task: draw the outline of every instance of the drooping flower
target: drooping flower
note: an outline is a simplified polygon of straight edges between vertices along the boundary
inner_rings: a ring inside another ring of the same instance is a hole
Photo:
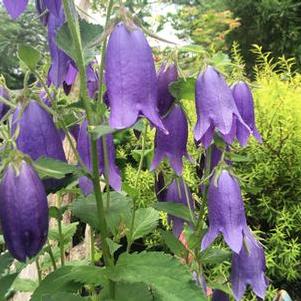
[[[45,4],[44,0],[36,0],[36,9],[40,17],[40,20],[43,25],[46,26],[48,23],[49,11],[48,13],[47,8]]]
[[[142,30],[134,25],[132,29],[128,29],[122,22],[116,25],[109,39],[108,44],[105,65],[106,74],[105,72],[107,90],[111,111],[109,120],[111,128],[122,129],[131,127],[137,120],[140,115],[144,116],[157,127],[161,129],[167,133],[158,114],[157,103],[157,80],[155,67],[151,49],[144,35]]]
[[[262,139],[257,129],[255,124],[254,103],[252,93],[248,85],[244,82],[239,82],[232,86],[232,91],[235,102],[239,112],[244,122],[248,125],[251,130],[251,134],[261,143]],[[250,133],[245,127],[238,123],[237,126],[237,138],[241,145],[245,146],[248,140]]]
[[[162,160],[166,157],[169,159],[171,166],[179,176],[182,174],[183,164],[182,159],[184,155],[188,159],[190,159],[186,148],[188,136],[188,125],[185,114],[179,105],[174,105],[173,109],[169,113],[166,117],[162,120],[165,128],[169,131],[169,135],[165,135],[162,131],[157,130],[155,137],[155,145],[154,158],[151,167],[152,170],[156,168]]]
[[[204,236],[201,244],[202,250],[206,249],[216,238],[220,232],[222,233],[225,241],[232,250],[237,254],[241,250],[243,242],[243,234],[247,226],[244,207],[240,189],[238,182],[227,170],[222,170],[216,181],[215,177],[218,175],[214,175],[211,179],[208,192],[208,204],[209,228],[207,232]]]
[[[248,284],[252,287],[254,293],[260,298],[264,299],[265,294],[268,284],[267,278],[265,276],[265,268],[266,270],[264,252],[263,248],[259,242],[255,239],[253,235],[249,229],[246,229],[244,237],[245,243],[239,253],[240,254],[233,254],[232,259],[232,266],[231,277],[232,289],[236,300],[241,300],[245,292],[246,288]]]
[[[87,81],[87,85],[89,97],[93,99],[93,97],[94,99],[99,88],[99,81],[97,72],[94,70],[93,65],[92,63],[88,65],[86,69]]]
[[[175,179],[168,187],[165,194],[164,195],[164,201],[177,203],[182,204],[186,206],[189,204],[192,209],[194,208],[194,203],[192,197],[192,195],[189,189],[182,179]],[[179,237],[183,230],[184,222],[185,221],[181,218],[169,215],[169,221],[171,221],[173,225],[173,234],[177,237]]]
[[[212,297],[212,301],[230,301],[229,296],[227,294],[220,290],[214,290],[213,293]]]
[[[107,150],[109,165],[109,171],[108,169],[109,177],[109,182],[113,189],[119,191],[121,188],[121,179],[120,174],[118,168],[115,163],[115,148],[112,135],[106,135],[106,142]],[[81,158],[89,170],[92,170],[91,153],[90,141],[87,129],[88,124],[86,120],[82,123],[80,130],[77,142],[77,146],[79,154]],[[102,138],[97,141],[98,150],[99,164],[99,170],[100,174],[104,174],[105,170],[105,165],[103,151],[103,147]],[[87,195],[92,192],[93,188],[92,182],[86,177],[81,177],[79,181],[79,185],[84,194]]]
[[[175,64],[168,65],[164,62],[161,66],[157,76],[158,82],[158,107],[160,115],[161,116],[165,115],[167,113],[174,101],[174,98],[169,91],[169,86],[172,82],[177,80],[178,79],[178,75],[177,68]]]
[[[3,3],[7,11],[12,18],[13,19],[17,19],[25,10],[27,6],[28,2],[28,0],[3,0]]]
[[[236,125],[239,124],[243,127],[245,127],[247,131],[251,131],[241,117],[236,106],[231,90],[228,86],[223,76],[212,67],[208,66],[204,72],[200,73],[196,83],[196,100],[197,122],[194,130],[195,138],[198,142],[201,142],[206,149],[211,143],[216,129],[221,135],[227,144],[231,144],[236,136]]]
[[[52,117],[36,102],[31,100],[22,113],[22,106],[19,104],[13,115],[12,126],[12,134],[14,134],[18,127],[18,136],[16,142],[18,149],[29,156],[34,160],[35,160],[43,156],[64,161],[66,160],[61,139],[60,134],[53,121]]]
[[[22,160],[17,173],[12,164],[9,164],[4,173],[0,186],[0,219],[6,245],[11,254],[20,261],[26,261],[26,259],[35,256],[41,249],[46,241],[48,230],[48,210],[47,197],[42,183],[37,174],[31,166]]]
[[[8,112],[9,108],[7,105],[0,101],[0,118],[1,120],[3,116]],[[9,100],[10,99],[9,94],[6,88],[2,86],[0,86],[0,96],[7,100]]]

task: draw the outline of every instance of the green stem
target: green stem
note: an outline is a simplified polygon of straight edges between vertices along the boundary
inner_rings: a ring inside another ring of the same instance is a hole
[[[92,227],[90,227],[90,253],[91,262],[94,264],[95,262],[95,246],[94,233]]]
[[[64,242],[62,230],[62,221],[60,217],[57,221],[58,223],[59,242],[60,252],[61,262],[61,266],[64,266],[65,264],[65,257]]]
[[[37,270],[38,274],[38,282],[40,283],[42,280],[42,273],[41,268],[39,262],[39,258],[38,256],[35,260]]]
[[[16,109],[17,106],[11,102],[5,99],[4,97],[0,96],[0,102],[3,103],[8,106],[14,109]]]
[[[188,192],[187,185],[185,183],[183,176],[181,176],[182,181],[183,183],[185,196],[188,208],[189,208],[190,216],[191,216],[191,220],[194,225],[196,224],[195,217],[193,211],[191,207],[190,200]]]
[[[51,245],[50,244],[48,240],[47,244],[48,246],[48,250],[47,250],[49,254],[54,270],[58,269],[57,268],[56,262],[54,256]]]
[[[144,131],[142,138],[142,148],[141,155],[138,168],[137,174],[134,187],[137,188],[137,186],[142,168],[143,166],[143,162],[145,153],[146,141],[147,131],[148,127],[147,124],[145,124]],[[129,252],[131,247],[132,241],[132,234],[134,227],[135,218],[136,208],[136,196],[133,200],[132,215],[131,224],[129,234],[129,236],[127,248],[127,252]]]

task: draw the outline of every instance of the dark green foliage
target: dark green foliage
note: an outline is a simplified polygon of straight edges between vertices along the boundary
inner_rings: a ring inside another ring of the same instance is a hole
[[[29,5],[29,7],[24,14],[15,21],[11,20],[6,11],[0,5],[0,74],[3,74],[6,79],[8,88],[17,89],[22,88],[23,74],[19,67],[19,62],[17,55],[18,44],[33,45],[43,53],[47,52],[46,38],[47,36],[44,28],[41,24],[37,14],[33,5]]]

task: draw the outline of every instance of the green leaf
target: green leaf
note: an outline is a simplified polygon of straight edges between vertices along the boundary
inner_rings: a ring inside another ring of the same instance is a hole
[[[74,266],[68,265],[70,266],[64,266],[49,274],[46,278],[42,280],[38,288],[34,292],[31,298],[31,301],[40,301],[43,296],[50,294],[62,292],[67,293],[76,292],[83,284],[92,285],[104,285],[106,282],[105,274],[105,270],[95,266],[89,266],[81,265],[77,266],[73,265]],[[55,299],[58,300],[65,300],[63,299]]]
[[[159,217],[160,219],[159,212],[153,208],[141,208],[137,210],[136,209],[133,231],[130,240],[133,241],[148,234],[154,230],[158,225]]]
[[[202,54],[206,53],[205,49],[203,49],[205,48],[199,45],[187,45],[180,47],[180,49],[178,50],[185,52],[192,52],[200,54]]]
[[[110,205],[108,209],[105,205],[105,215],[109,228],[114,235],[117,234],[122,224],[125,224],[125,221],[129,219],[131,214],[131,199],[119,193],[115,192],[110,192]],[[96,204],[95,196],[92,194],[87,197],[81,197],[74,201],[71,206],[71,209],[74,215],[84,222],[87,223],[95,229],[99,230],[99,222]],[[106,203],[107,197],[107,193],[103,193],[103,199]]]
[[[13,261],[14,259],[9,252],[6,252],[0,255],[0,277],[5,271],[6,270],[7,270]]]
[[[231,259],[231,252],[227,250],[216,248],[218,247],[211,247],[201,252],[201,256],[200,257],[202,262],[206,264],[219,264],[223,262]]]
[[[5,295],[7,294],[16,278],[18,275],[18,273],[13,273],[15,274],[10,274],[1,278],[0,279],[0,301],[6,300],[5,299]]]
[[[80,172],[78,168],[65,162],[47,157],[42,157],[40,158],[34,162],[34,166],[37,171],[39,175],[42,179],[46,178],[50,178],[61,179],[65,177],[65,175],[74,173],[78,173]]]
[[[89,126],[88,129],[89,133],[91,134],[93,139],[96,140],[103,136],[114,133],[116,130],[117,129],[112,129],[110,126],[106,125],[101,125],[97,126]]]
[[[126,300],[133,301],[153,301],[154,299],[152,294],[148,287],[145,284],[141,283],[133,283],[117,282],[115,285],[115,296],[114,301],[121,301],[125,301],[125,297],[126,295]],[[105,288],[101,295],[101,301],[113,301],[113,300],[108,297],[108,290]]]
[[[196,79],[194,78],[188,78],[184,79],[180,79],[170,84],[169,89],[170,93],[178,100],[186,99],[187,100],[193,100],[194,102],[195,96],[195,83]]]
[[[93,58],[96,53],[96,49],[94,46],[96,45],[102,34],[102,27],[99,25],[89,23],[83,20],[79,22],[82,41],[83,51],[84,57],[86,62],[90,62]],[[57,37],[57,43],[58,47],[62,49],[65,52],[77,62],[78,61],[76,49],[74,45],[70,31],[67,23],[65,23],[58,32]]]
[[[75,223],[66,224],[62,224],[62,230],[63,240],[64,244],[69,244],[77,229],[79,222],[73,222]],[[60,241],[59,233],[57,228],[52,228],[54,229],[50,229],[49,232],[48,236],[50,240]]]
[[[141,253],[127,254],[125,253],[121,255],[115,267],[108,270],[108,277],[115,281],[122,281],[132,283],[144,283],[157,292],[160,297],[165,301],[201,300],[207,300],[202,294],[202,290],[193,282],[191,273],[186,266],[180,264],[178,260],[171,256],[160,252],[143,252]]]
[[[60,300],[69,301],[86,301],[91,300],[89,297],[89,299],[76,295],[70,293],[66,293],[62,292],[60,293],[50,294],[44,295],[41,299],[41,301],[56,301]]]
[[[165,231],[161,229],[159,230],[166,245],[167,245],[171,252],[180,257],[186,257],[188,253],[188,251],[180,241],[175,237],[171,231]]]
[[[40,61],[41,57],[41,56],[40,52],[36,49],[28,45],[19,45],[18,50],[18,56],[23,63],[31,70],[35,70],[39,61]]]
[[[123,246],[120,244],[118,244],[109,238],[106,238],[107,243],[109,247],[110,253],[112,255],[121,247]]]
[[[30,279],[17,278],[14,282],[12,286],[15,291],[24,292],[32,292],[37,288],[38,284],[37,282]]]
[[[165,212],[173,216],[181,218],[189,222],[191,222],[191,217],[190,212],[188,207],[182,204],[176,203],[169,201],[165,202],[159,202],[154,205],[155,209]]]

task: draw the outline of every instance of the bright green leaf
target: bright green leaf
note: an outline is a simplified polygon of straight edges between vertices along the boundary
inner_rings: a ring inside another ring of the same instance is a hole
[[[195,83],[196,79],[194,78],[190,78],[182,79],[182,78],[178,80],[177,81],[170,84],[169,89],[170,93],[178,100],[186,99],[187,100],[195,100]]]
[[[7,294],[16,278],[18,275],[18,273],[13,273],[15,274],[10,274],[1,278],[0,279],[0,301],[6,300],[5,299],[5,295]]]
[[[117,129],[112,129],[110,126],[106,125],[101,125],[97,126],[89,126],[88,129],[89,133],[91,134],[93,139],[96,140],[103,136],[114,133],[116,130]]]
[[[6,252],[0,255],[0,276],[4,273],[6,269],[8,269],[11,264],[12,263],[14,259],[9,252]]]
[[[167,245],[171,252],[180,257],[186,257],[188,251],[180,241],[175,237],[171,231],[165,231],[161,229],[160,228],[160,232],[165,243]]]
[[[206,264],[219,264],[223,262],[231,259],[231,253],[230,251],[214,247],[211,247],[205,250],[206,251],[201,252],[201,262],[205,263]]]
[[[40,61],[41,57],[41,55],[39,51],[31,46],[27,45],[19,45],[18,50],[18,56],[23,63],[31,70],[35,70],[39,61]]]
[[[120,244],[118,244],[109,238],[106,238],[107,243],[109,247],[110,253],[112,255],[121,247],[123,246]]]
[[[170,202],[159,202],[154,205],[155,209],[165,212],[173,216],[181,218],[189,222],[191,222],[191,217],[190,212],[188,207],[182,204],[177,203],[169,201]]]
[[[15,291],[24,292],[32,292],[37,288],[38,284],[37,282],[31,279],[17,278],[14,282],[12,286]]]
[[[62,230],[63,240],[64,244],[69,244],[76,231],[78,226],[79,222],[73,222],[75,223],[66,224],[62,224]],[[53,228],[49,230],[49,232],[48,236],[50,240],[60,241],[59,233],[57,228]]]
[[[144,283],[157,292],[160,297],[165,301],[199,300],[197,301],[207,300],[202,294],[202,290],[193,282],[191,274],[187,267],[181,264],[178,260],[171,256],[160,252],[144,252],[140,253],[129,254],[125,253],[121,255],[115,267],[108,270],[108,277],[115,281],[122,281],[132,283]]]

